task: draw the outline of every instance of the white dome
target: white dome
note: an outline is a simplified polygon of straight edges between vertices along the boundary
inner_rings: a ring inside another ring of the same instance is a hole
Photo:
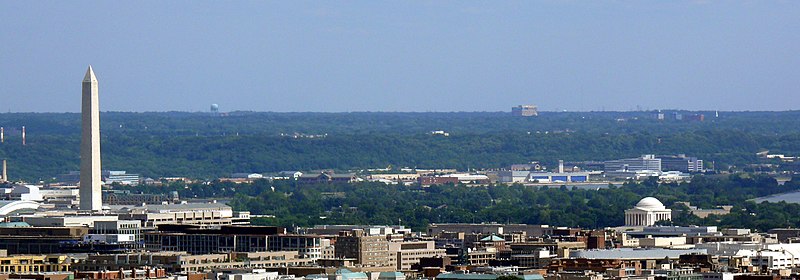
[[[657,199],[653,197],[645,197],[638,202],[635,207],[638,208],[648,210],[661,210],[665,209],[665,206]]]

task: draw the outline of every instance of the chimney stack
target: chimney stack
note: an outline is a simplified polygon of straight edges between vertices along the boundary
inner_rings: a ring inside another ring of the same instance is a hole
[[[26,145],[26,131],[25,126],[22,126],[22,145]]]
[[[0,181],[0,182],[4,182],[8,181],[7,172],[7,161],[4,159],[2,162],[2,178]]]
[[[564,173],[564,162],[563,160],[559,160],[558,171],[558,173]]]
[[[0,127],[0,143],[4,143],[4,128],[2,127]]]

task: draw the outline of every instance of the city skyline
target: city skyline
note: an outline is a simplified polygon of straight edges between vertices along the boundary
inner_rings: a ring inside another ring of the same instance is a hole
[[[800,2],[624,1],[504,1],[322,2],[145,0],[134,2],[85,0],[44,2],[0,1],[0,223],[0,280],[726,280],[792,280],[800,278],[800,95],[796,70],[800,64]],[[78,70],[84,73],[78,97]]]
[[[503,3],[447,2],[377,3],[348,4],[255,2],[229,3],[151,2],[125,3],[93,2],[70,3],[6,1],[0,4],[0,39],[7,43],[0,47],[0,84],[1,112],[78,112],[80,107],[71,94],[78,73],[89,63],[102,72],[107,85],[102,111],[207,111],[210,104],[219,104],[221,111],[327,112],[375,111],[406,112],[505,111],[519,104],[536,104],[541,111],[616,111],[668,109],[737,111],[794,110],[799,98],[800,81],[793,72],[800,63],[796,54],[800,49],[798,2],[708,2],[704,1],[660,2],[507,2]],[[94,17],[72,17],[81,13],[92,13]]]

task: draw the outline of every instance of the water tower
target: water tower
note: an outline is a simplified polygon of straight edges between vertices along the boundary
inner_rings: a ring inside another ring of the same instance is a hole
[[[211,112],[214,113],[218,113],[219,111],[219,105],[217,104],[211,104],[210,109]]]

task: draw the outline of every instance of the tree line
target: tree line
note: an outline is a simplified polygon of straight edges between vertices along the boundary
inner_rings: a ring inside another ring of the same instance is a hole
[[[800,205],[793,203],[752,203],[749,199],[773,194],[800,190],[800,180],[796,179],[779,185],[775,179],[761,175],[741,174],[694,177],[689,183],[659,183],[655,177],[641,182],[630,181],[618,186],[594,190],[575,189],[567,187],[534,187],[518,185],[467,186],[458,184],[438,185],[427,187],[391,185],[368,182],[337,184],[300,185],[288,180],[260,180],[247,184],[214,181],[209,184],[202,183],[190,184],[176,183],[165,186],[132,187],[131,190],[155,193],[176,190],[182,197],[212,197],[226,199],[235,210],[246,210],[254,214],[275,216],[273,218],[256,218],[253,223],[288,227],[324,224],[362,224],[391,225],[400,223],[422,231],[431,223],[458,223],[485,222],[543,224],[587,228],[600,228],[624,225],[624,210],[631,208],[643,197],[654,196],[674,210],[673,223],[679,225],[719,225],[725,227],[751,228],[763,231],[777,227],[800,226]],[[688,202],[701,208],[710,208],[721,205],[734,205],[731,214],[700,219],[689,214],[683,206],[676,202]]]
[[[546,112],[535,118],[515,118],[506,113],[255,113],[241,112],[223,116],[198,113],[103,113],[101,146],[104,169],[123,170],[155,178],[165,176],[185,176],[210,179],[238,172],[276,172],[284,170],[309,170],[322,169],[353,170],[389,166],[429,168],[490,169],[536,160],[552,166],[560,159],[568,161],[598,161],[638,156],[642,154],[685,154],[701,158],[718,170],[742,170],[752,163],[763,163],[755,154],[763,150],[790,155],[800,155],[800,124],[795,121],[800,112],[750,112],[730,113],[702,122],[656,121],[650,112],[584,112],[562,113]],[[0,144],[0,158],[8,159],[10,178],[31,181],[48,181],[58,174],[79,169],[79,114],[0,114],[0,126],[6,126],[5,143]],[[28,134],[27,145],[22,146],[16,128],[18,124],[27,124]],[[293,138],[293,132],[328,135],[321,138]],[[429,134],[431,130],[445,130],[451,134],[447,137]],[[798,170],[797,165],[787,165],[784,170]]]

